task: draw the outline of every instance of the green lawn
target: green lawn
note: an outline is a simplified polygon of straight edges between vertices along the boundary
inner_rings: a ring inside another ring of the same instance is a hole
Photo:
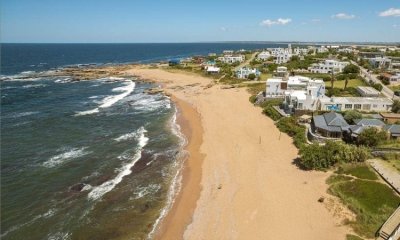
[[[366,86],[366,83],[363,81],[359,79],[352,79],[348,81],[347,87],[354,87],[354,88],[358,86]],[[336,80],[334,83],[334,87],[337,88],[344,88],[345,82],[344,80]],[[327,87],[330,87],[330,82],[327,82],[325,83]]]
[[[267,79],[272,77],[272,74],[268,73],[262,73],[260,77],[261,82],[262,81],[266,81]]]
[[[262,91],[265,91],[266,87],[266,83],[255,83],[253,84],[246,84],[247,88],[248,88],[248,92],[253,95],[255,95]]]
[[[364,164],[343,164],[336,173],[342,174],[351,175],[360,179],[374,180],[378,180],[378,177],[374,171],[368,165]]]
[[[347,180],[344,178],[334,181],[333,182],[331,177],[326,183],[330,184],[329,191],[332,194],[339,197],[356,215],[356,220],[349,223],[357,234],[370,238],[373,238],[376,232],[398,206],[400,202],[400,197],[397,196],[391,188],[386,185],[379,182],[359,179],[351,180]],[[363,172],[366,170],[357,170],[355,175],[359,175],[359,172]],[[360,175],[364,177],[361,173]]]

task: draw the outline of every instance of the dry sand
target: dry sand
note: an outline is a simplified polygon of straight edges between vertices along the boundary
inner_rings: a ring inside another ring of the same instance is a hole
[[[326,180],[328,173],[300,170],[292,162],[297,156],[297,150],[292,143],[292,139],[285,134],[280,134],[272,120],[261,114],[261,109],[253,106],[248,100],[249,95],[245,89],[221,89],[220,84],[209,88],[204,87],[211,83],[210,79],[185,73],[173,73],[158,69],[149,69],[136,67],[126,73],[154,80],[163,84],[166,91],[174,96],[182,112],[185,134],[189,134],[190,142],[188,148],[191,157],[187,160],[183,183],[183,188],[172,210],[162,225],[157,238],[164,239],[305,239],[344,239],[349,229],[339,224],[341,220],[333,215],[325,205],[316,201],[322,196],[328,197]]]

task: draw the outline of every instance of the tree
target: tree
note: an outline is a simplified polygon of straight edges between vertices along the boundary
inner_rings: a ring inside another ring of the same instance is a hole
[[[346,68],[343,69],[343,73],[347,74],[352,73],[358,74],[360,72],[360,68],[357,66],[353,64],[350,64],[344,67]]]
[[[353,123],[355,119],[360,119],[362,118],[362,114],[359,112],[355,110],[349,110],[344,113],[344,119],[349,123]]]
[[[392,112],[396,113],[400,113],[400,101],[398,100],[394,100],[392,107]]]
[[[346,89],[348,84],[349,78],[347,75],[345,78],[344,91]]]
[[[358,137],[357,140],[358,145],[361,145],[370,147],[374,147],[378,145],[383,141],[387,139],[387,134],[386,132],[375,127],[369,127],[361,132]]]
[[[256,77],[257,76],[253,73],[250,73],[247,78],[250,80],[254,80]]]

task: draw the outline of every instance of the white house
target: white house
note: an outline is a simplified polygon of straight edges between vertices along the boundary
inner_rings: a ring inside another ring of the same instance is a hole
[[[328,48],[324,46],[319,46],[321,47],[316,47],[316,50],[315,48],[316,53],[325,53],[329,51],[329,49]]]
[[[230,64],[232,63],[239,62],[243,62],[245,60],[245,56],[243,55],[225,55],[221,57],[218,57],[218,60],[222,61],[222,62]]]
[[[253,69],[251,69],[247,67],[242,67],[244,68],[237,69],[235,73],[237,77],[237,78],[244,79],[249,78],[247,77],[251,74],[253,74],[257,77],[256,78],[260,76],[261,74],[259,70],[255,68]]]
[[[233,55],[234,53],[234,51],[232,50],[224,50],[223,53],[225,55]]]
[[[206,68],[206,72],[210,74],[218,74],[220,72],[220,68],[219,67],[211,66],[207,66]]]
[[[284,52],[286,53],[281,53],[275,56],[275,58],[274,62],[277,64],[283,64],[288,62],[293,55],[290,53],[288,53]]]
[[[319,96],[325,95],[325,84],[323,80],[311,80],[310,78],[302,76],[293,76],[286,80],[279,78],[271,78],[267,80],[266,87],[266,96],[284,96],[286,91],[290,92],[291,91],[302,91],[313,95],[318,97]],[[310,93],[309,90],[313,90]]]
[[[345,67],[346,66],[350,64],[349,62],[342,62],[334,60],[325,60],[324,62],[320,63],[316,63],[311,65],[308,69],[310,72],[315,73],[323,73],[327,74],[334,73],[338,73],[342,72]]]
[[[266,60],[270,58],[271,56],[270,52],[266,51],[262,51],[264,52],[259,53],[257,57],[258,59],[262,60]]]
[[[384,57],[375,57],[373,58],[369,58],[368,60],[373,67],[376,68],[385,68],[390,69],[392,65],[392,60],[390,58]]]
[[[386,112],[390,111],[393,104],[391,100],[387,98],[373,97],[333,97],[331,98],[322,98],[318,100],[318,110],[327,111],[340,111],[353,110],[357,110],[365,112]]]

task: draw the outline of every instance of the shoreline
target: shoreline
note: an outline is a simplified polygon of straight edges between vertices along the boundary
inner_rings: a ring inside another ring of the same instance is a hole
[[[200,147],[202,143],[202,129],[200,117],[194,108],[184,101],[177,98],[173,95],[171,95],[171,101],[176,105],[177,111],[177,124],[180,126],[182,134],[186,137],[187,143],[183,150],[190,153],[185,157],[181,174],[182,176],[180,191],[176,195],[172,205],[165,217],[161,219],[161,221],[154,234],[153,239],[177,239],[178,236],[183,236],[186,227],[192,220],[192,216],[195,209],[197,201],[200,195],[201,189],[200,182],[202,173],[201,168],[204,156],[200,152]]]

